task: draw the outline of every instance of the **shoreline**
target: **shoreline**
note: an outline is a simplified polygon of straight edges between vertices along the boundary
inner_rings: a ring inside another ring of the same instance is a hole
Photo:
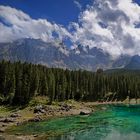
[[[1,125],[0,134],[0,138],[2,137],[6,139],[7,140],[33,140],[37,138],[39,136],[37,135],[28,135],[16,134],[12,135],[7,133],[7,129],[14,126],[22,125],[29,122],[37,122],[52,119],[71,116],[77,115],[81,115],[80,114],[81,111],[86,112],[92,113],[98,109],[96,107],[99,105],[103,105],[120,104],[126,104],[127,106],[127,103],[123,102],[75,102],[74,100],[73,104],[71,103],[64,103],[62,102],[58,104],[60,105],[44,105],[46,106],[42,108],[47,108],[47,111],[45,112],[42,111],[42,113],[39,112],[35,113],[35,107],[28,107],[22,110],[19,110],[13,113],[17,114],[16,113],[18,114],[16,118],[16,116],[13,116],[13,122],[1,122],[0,120],[0,127]],[[4,117],[7,118],[11,115],[11,114],[11,112]],[[25,113],[27,112],[29,113],[25,114],[28,116],[24,116],[24,112]],[[103,110],[107,109],[103,107],[102,110]],[[26,114],[30,113],[30,116],[29,116]],[[70,107],[70,109],[66,109],[69,107]]]

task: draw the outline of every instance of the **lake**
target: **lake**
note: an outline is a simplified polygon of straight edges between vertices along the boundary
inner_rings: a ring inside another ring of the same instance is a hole
[[[30,123],[20,126],[16,127],[12,129],[12,133],[31,134],[37,134],[41,137],[42,135],[41,140],[94,140],[139,140],[140,138],[140,105],[102,105],[97,107],[99,108],[89,116],[74,116],[61,118],[53,119],[36,123]]]

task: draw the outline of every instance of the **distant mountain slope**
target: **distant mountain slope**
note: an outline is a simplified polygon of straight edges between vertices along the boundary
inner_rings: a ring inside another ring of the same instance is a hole
[[[31,63],[42,64],[48,66],[58,66],[65,67],[65,63],[61,61],[63,60],[64,62],[66,58],[69,52],[68,52],[66,47],[61,45],[62,44],[56,43],[57,44],[43,42],[42,40],[34,39],[21,39],[11,43],[0,44],[0,59],[4,59],[14,61],[18,61],[18,60],[22,61],[33,62]]]
[[[123,75],[132,74],[136,75],[134,74],[139,75],[140,75],[140,70],[128,69],[122,68],[124,69],[113,69],[105,70],[104,73],[109,74],[120,74]]]
[[[99,68],[105,69],[118,68],[124,68],[134,67],[138,68],[140,67],[139,62],[134,56],[131,61],[131,56],[122,56],[114,61],[112,58],[109,54],[105,52],[101,49],[95,47],[90,49],[89,46],[85,46],[79,45],[74,49],[70,49],[66,47],[64,43],[57,42],[49,43],[43,42],[42,40],[38,39],[20,39],[10,43],[0,43],[0,60],[5,59],[5,60],[16,61],[21,60],[19,61],[25,62],[23,61],[30,62],[36,64],[40,64],[45,65],[49,67],[55,67],[73,69],[83,69],[91,71],[94,71]]]
[[[136,55],[132,57],[128,65],[125,66],[126,69],[140,69],[140,56],[138,55]]]

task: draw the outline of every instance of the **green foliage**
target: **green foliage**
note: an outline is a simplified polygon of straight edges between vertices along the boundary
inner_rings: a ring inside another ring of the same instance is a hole
[[[111,72],[103,72],[101,69],[96,72],[91,72],[79,70],[80,71],[73,71],[60,69],[48,68],[44,66],[24,63],[18,62],[12,63],[4,61],[0,61],[0,104],[9,104],[22,105],[26,104],[30,102],[32,98],[38,95],[48,98],[50,104],[56,101],[73,100],[96,101],[106,101],[123,100],[127,98],[127,97],[132,98],[140,98],[140,71],[128,71],[124,70]],[[35,101],[30,104],[36,104],[37,102]]]

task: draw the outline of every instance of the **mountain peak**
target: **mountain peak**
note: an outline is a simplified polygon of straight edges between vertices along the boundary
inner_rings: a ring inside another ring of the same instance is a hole
[[[49,67],[58,67],[72,69],[83,69],[93,71],[97,69],[98,68],[106,69],[115,68],[122,68],[126,66],[126,68],[131,68],[129,67],[135,68],[139,68],[140,64],[140,56],[137,55],[132,57],[128,56],[122,56],[116,60],[112,60],[112,59],[109,53],[105,52],[101,49],[96,47],[92,48],[88,46],[84,46],[80,45],[80,44],[73,49],[69,49],[64,43],[59,41],[53,42],[45,42],[40,39],[36,39],[26,38],[25,39],[21,39],[14,41],[10,43],[0,43],[0,60],[4,59],[14,61],[23,61],[31,62],[37,64],[41,64],[46,65]]]

